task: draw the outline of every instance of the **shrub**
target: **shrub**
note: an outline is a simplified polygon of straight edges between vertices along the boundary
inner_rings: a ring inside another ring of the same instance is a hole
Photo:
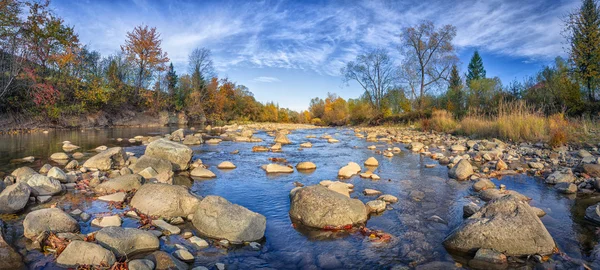
[[[555,114],[549,117],[549,133],[550,137],[549,140],[549,144],[553,147],[559,147],[563,145],[567,142],[568,138],[567,128],[571,125],[564,119],[564,114],[560,113],[561,114]]]

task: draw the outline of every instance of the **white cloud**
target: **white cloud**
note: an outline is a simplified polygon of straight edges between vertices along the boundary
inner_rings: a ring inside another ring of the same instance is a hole
[[[134,3],[123,2],[111,3],[101,1],[84,4],[75,4],[66,0],[52,2],[68,23],[74,25],[83,42],[105,54],[118,51],[125,38],[125,33],[137,25],[146,23],[157,27],[162,34],[164,49],[176,66],[185,66],[189,52],[196,47],[207,47],[213,51],[217,70],[223,72],[231,68],[264,67],[310,70],[323,74],[336,76],[344,64],[366,49],[376,47],[385,47],[395,56],[399,56],[396,48],[402,28],[426,20],[433,20],[437,25],[450,24],[457,26],[457,35],[454,41],[458,49],[476,47],[480,50],[501,55],[534,59],[551,59],[558,55],[564,55],[562,31],[563,27],[563,16],[579,5],[579,1],[503,1],[499,0],[479,1],[415,1],[405,2],[387,1],[339,2],[334,1],[317,4],[309,4],[293,1],[272,2],[268,1],[232,2],[186,2],[172,1],[167,4],[139,0]]]
[[[264,76],[260,76],[253,79],[252,81],[256,82],[267,83],[281,82],[281,80],[275,77]]]

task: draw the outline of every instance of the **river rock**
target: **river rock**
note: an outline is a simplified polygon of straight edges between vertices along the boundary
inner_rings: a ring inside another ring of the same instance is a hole
[[[308,142],[306,142],[299,145],[301,146],[299,147],[304,148],[312,148],[312,143]]]
[[[221,162],[217,167],[219,169],[235,169],[236,167],[232,162],[228,161],[223,161],[225,162]]]
[[[148,167],[143,170],[137,173],[145,179],[151,179],[158,175],[158,172],[151,167]]]
[[[463,206],[463,217],[466,218],[471,216],[481,209],[480,208],[476,203],[471,202],[470,203]]]
[[[421,151],[424,147],[424,144],[419,142],[413,142],[409,144],[408,147],[413,152],[417,152]]]
[[[122,222],[122,221],[119,215],[114,215],[110,216],[98,217],[91,221],[91,225],[104,228],[104,227],[117,226],[117,227],[121,226]]]
[[[371,196],[378,195],[382,194],[382,192],[377,190],[371,189],[364,189],[363,193],[367,196]]]
[[[26,183],[31,188],[31,192],[36,196],[53,195],[62,192],[62,187],[61,183],[57,180],[51,178],[40,174],[36,174],[29,177]]]
[[[75,232],[79,230],[79,225],[76,220],[66,213],[57,208],[47,208],[33,211],[27,214],[23,222],[24,236],[29,239],[34,240],[37,236],[46,231],[50,231],[55,233],[66,232]]]
[[[508,165],[501,159],[499,159],[496,164],[495,168],[497,171],[501,171],[506,170],[508,169]]]
[[[50,159],[53,160],[65,160],[69,159],[69,157],[66,153],[62,152],[57,152],[59,153],[55,153],[51,154]]]
[[[0,220],[0,269],[4,270],[21,269],[25,269],[22,257],[10,244],[6,242],[4,231],[5,231],[4,224],[2,220]]]
[[[26,205],[29,200],[30,193],[30,189],[28,185],[24,183],[17,183],[9,186],[4,189],[0,194],[0,214],[9,214],[16,213],[22,210]]]
[[[102,183],[95,187],[95,191],[98,193],[110,193],[116,191],[130,191],[135,189],[139,189],[142,185],[143,177],[137,174],[130,174],[128,175],[122,175],[109,180]]]
[[[364,204],[359,200],[350,198],[317,184],[316,186],[310,186],[298,189],[291,197],[291,204],[289,213],[291,218],[309,227],[322,228],[329,226],[340,226],[361,224],[367,221],[367,210]]]
[[[61,254],[57,258],[56,262],[59,266],[73,268],[83,265],[96,266],[110,266],[115,263],[116,259],[113,253],[99,245],[89,242],[77,240],[68,244]]]
[[[95,236],[97,242],[104,247],[110,250],[118,257],[129,257],[144,252],[158,250],[159,246],[159,240],[155,235],[147,231],[133,228],[125,228],[112,226],[110,227],[106,227],[98,231]]]
[[[370,213],[378,213],[382,212],[386,209],[387,203],[382,200],[373,200],[366,203],[366,205],[367,211]]]
[[[126,197],[126,193],[122,192],[118,192],[118,193],[111,194],[109,195],[101,196],[97,198],[98,201],[113,202],[124,202]]]
[[[378,200],[381,200],[387,203],[394,203],[398,202],[398,198],[392,195],[388,194],[385,194],[378,197]]]
[[[116,167],[125,165],[127,158],[125,151],[120,147],[112,147],[93,156],[86,161],[82,166],[89,169],[94,169],[101,170],[105,171],[110,170]]]
[[[206,196],[199,204],[192,220],[193,224],[200,233],[209,237],[220,239],[226,239],[232,242],[249,241],[255,241],[263,238],[266,227],[266,218],[262,215],[251,211],[242,206],[234,204],[219,196]]]
[[[192,158],[193,151],[189,147],[179,143],[174,142],[164,139],[160,139],[149,143],[144,154],[152,157],[161,158],[167,160],[171,162],[174,170],[185,170],[189,168],[189,164]]]
[[[45,163],[47,164],[45,164],[40,168],[38,172],[40,173],[38,174],[47,174],[48,171],[54,167],[52,165]]]
[[[154,262],[148,259],[135,259],[130,261],[129,261],[127,267],[128,265],[128,270],[154,270],[155,267]]]
[[[139,188],[138,190],[131,200],[130,205],[146,215],[168,218],[186,216],[194,213],[196,207],[201,199],[197,197],[189,192],[187,188],[183,186],[164,184],[146,184]]]
[[[362,170],[360,166],[357,163],[353,162],[349,162],[346,166],[342,167],[338,172],[338,177],[344,178],[346,179],[352,177],[352,176],[357,174]]]
[[[72,160],[68,162],[66,166],[65,164],[65,169],[68,170],[75,170],[79,165],[78,161],[76,160]]]
[[[587,208],[586,209],[585,213],[585,217],[588,221],[589,220],[597,225],[600,225],[600,203],[598,203],[593,205],[592,205]]]
[[[587,174],[593,177],[600,177],[600,164],[584,164],[583,167],[583,171]]]
[[[317,165],[312,162],[306,161],[302,162],[301,162],[296,165],[296,169],[300,171],[307,170],[312,170],[316,169]]]
[[[568,170],[560,171],[556,171],[547,177],[545,181],[548,184],[555,184],[563,182],[569,183],[573,183],[575,181],[575,177],[570,169],[566,169]]]
[[[187,135],[183,141],[182,143],[185,145],[197,145],[202,144],[202,139],[203,138],[192,135]]]
[[[52,178],[58,180],[63,183],[67,183],[68,181],[67,175],[61,169],[57,167],[53,167],[47,172],[47,176]]]
[[[171,234],[176,235],[181,233],[181,229],[178,227],[169,223],[162,219],[155,219],[157,220],[152,220],[152,225],[153,225],[159,228],[164,231],[168,231]]]
[[[565,194],[573,194],[577,193],[577,185],[576,185],[572,183],[564,182],[559,182],[561,183],[557,183],[554,187],[558,192]]]
[[[186,270],[189,268],[187,264],[174,257],[167,253],[163,251],[156,251],[151,254],[145,258],[151,260],[154,264],[156,270]]]
[[[328,185],[327,184],[327,188],[334,191],[347,197],[351,197],[349,195],[350,191],[348,185],[345,183],[337,181],[335,181]]]
[[[19,168],[14,170],[11,174],[12,177],[13,175],[16,179],[16,182],[20,182],[27,181],[28,178],[33,175],[37,174],[37,172],[31,168],[29,167],[21,167]]]
[[[145,155],[142,155],[135,163],[129,166],[129,170],[130,168],[133,173],[138,173],[143,170],[149,167],[153,168],[158,174],[165,172],[169,172],[173,171],[173,166],[170,161],[160,158],[153,157]]]
[[[472,253],[481,248],[497,250],[502,250],[507,256],[525,256],[535,254],[546,255],[554,253],[555,244],[553,238],[548,232],[543,224],[531,208],[528,203],[521,201],[513,196],[509,195],[491,201],[479,211],[467,219],[444,240],[443,244],[449,250],[467,253]]]
[[[379,165],[378,160],[373,157],[369,157],[364,163],[365,166],[376,167]]]
[[[173,256],[174,256],[178,259],[185,262],[192,262],[194,261],[194,257],[188,250],[184,249],[179,249],[174,252],[173,251]]]
[[[287,137],[286,135],[280,132],[280,133],[277,134],[274,141],[275,143],[286,144],[290,144],[291,142]]]
[[[496,186],[491,180],[487,179],[481,179],[474,183],[473,186],[473,190],[477,192],[478,192],[484,189],[496,188]]]
[[[484,189],[486,190],[482,190],[479,194],[479,197],[484,201],[490,201],[494,199],[500,198],[506,195],[511,195],[518,199],[522,201],[527,201],[531,200],[530,198],[515,191],[511,190],[489,189]]]
[[[278,164],[270,164],[266,165],[263,165],[262,168],[264,170],[268,173],[292,173],[294,172],[293,168],[286,166]]]
[[[449,177],[459,180],[465,180],[469,177],[474,174],[473,168],[471,164],[468,160],[464,159],[461,159],[458,163],[458,164],[453,167],[449,170],[448,175],[449,173]]]
[[[216,176],[213,172],[201,166],[194,169],[190,172],[190,175],[194,177],[207,178],[215,178]]]

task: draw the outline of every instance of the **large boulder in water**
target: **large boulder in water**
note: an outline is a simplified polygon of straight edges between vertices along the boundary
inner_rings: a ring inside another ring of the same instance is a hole
[[[10,244],[6,242],[4,234],[4,223],[0,219],[0,269],[23,269],[24,267],[22,257]]]
[[[474,174],[473,168],[471,164],[468,160],[464,159],[463,159],[458,162],[458,164],[453,167],[449,170],[449,177],[459,180],[465,180],[469,177]]]
[[[280,132],[279,134],[278,132],[274,140],[275,143],[285,144],[289,144],[292,142],[287,138],[286,134]]]
[[[122,175],[109,180],[102,183],[95,187],[95,192],[100,193],[109,193],[117,191],[128,191],[138,189],[142,186],[143,177],[138,174],[128,174],[126,175]]]
[[[21,167],[19,168],[14,170],[11,174],[12,177],[13,175],[16,179],[16,182],[20,182],[27,181],[28,178],[32,175],[34,175],[38,173],[30,167]]]
[[[200,202],[200,198],[190,193],[186,187],[182,186],[166,184],[145,184],[138,190],[131,200],[130,205],[140,211],[141,213],[152,216],[157,216],[167,218],[187,216],[194,213],[199,202]]]
[[[62,186],[60,181],[51,178],[40,174],[34,174],[36,175],[31,175],[28,179],[26,183],[31,189],[32,193],[37,196],[41,196],[54,195],[62,191]]]
[[[79,230],[79,223],[69,215],[58,208],[47,208],[33,211],[27,214],[23,222],[24,234],[25,237],[33,240],[39,235],[44,232],[49,231],[56,233],[69,232],[75,232]]]
[[[266,227],[266,219],[263,215],[253,212],[242,206],[234,204],[219,196],[207,196],[199,203],[193,217],[192,223],[200,233],[209,237],[220,239],[226,239],[233,242],[254,241],[263,238]]]
[[[291,194],[291,204],[289,214],[292,219],[310,227],[321,228],[330,226],[337,227],[348,225],[363,224],[367,219],[367,210],[364,204],[359,200],[350,198],[320,185],[301,188]]]
[[[115,255],[110,251],[94,243],[76,240],[68,244],[68,245],[57,258],[56,263],[60,266],[69,268],[73,268],[84,265],[93,266],[112,266],[116,260]]]
[[[173,171],[173,167],[170,161],[165,159],[159,158],[143,155],[133,164],[128,167],[134,172],[132,173],[138,173],[149,167],[153,168],[158,174],[163,173],[167,173]]]
[[[189,164],[191,160],[193,152],[190,148],[182,144],[174,142],[164,139],[160,139],[149,143],[144,154],[148,156],[159,158],[167,160],[171,162],[174,170],[185,170],[189,168]]]
[[[134,228],[125,228],[113,226],[102,228],[97,232],[95,237],[97,242],[104,247],[114,252],[117,257],[129,257],[144,252],[157,250],[159,247],[159,240],[155,235],[147,231]]]
[[[22,210],[26,205],[29,200],[30,192],[29,186],[24,183],[19,183],[8,186],[0,193],[0,214],[10,214],[18,212]]]
[[[547,255],[553,253],[555,246],[554,240],[529,204],[520,200],[512,195],[508,195],[493,200],[483,207],[476,213],[467,219],[445,239],[443,243],[447,250],[465,253],[470,253],[474,254],[478,249],[483,248],[501,251],[508,256],[523,256],[535,254]]]
[[[92,157],[86,161],[83,165],[83,167],[90,169],[104,170],[108,170],[112,169],[117,166],[121,166],[125,165],[127,158],[125,151],[120,147],[112,147]]]
[[[342,167],[338,172],[338,177],[346,179],[352,177],[352,176],[357,174],[362,170],[360,166],[357,163],[353,162],[349,162],[346,166]]]

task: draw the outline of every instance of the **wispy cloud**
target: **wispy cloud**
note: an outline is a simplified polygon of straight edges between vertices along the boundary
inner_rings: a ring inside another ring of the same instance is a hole
[[[263,76],[259,77],[257,77],[252,80],[252,81],[256,82],[267,83],[281,82],[281,80],[275,77]]]
[[[131,2],[120,1],[116,2],[96,1],[78,3],[66,0],[58,0],[52,3],[69,24],[75,25],[82,41],[105,54],[116,52],[124,41],[126,32],[140,24],[155,25],[162,34],[164,49],[178,68],[185,66],[189,52],[196,47],[207,47],[213,51],[217,69],[223,73],[232,68],[262,67],[309,70],[322,74],[337,75],[344,64],[366,49],[377,47],[387,48],[395,56],[403,27],[416,24],[423,20],[433,20],[437,25],[454,24],[458,30],[454,42],[459,50],[464,48],[475,47],[480,50],[505,56],[533,59],[551,59],[558,55],[564,55],[562,31],[564,15],[579,5],[579,1],[544,0],[516,1],[491,0],[487,1],[369,1],[355,2],[337,1],[310,3],[297,1],[201,2],[176,1],[160,2],[135,0]]]

